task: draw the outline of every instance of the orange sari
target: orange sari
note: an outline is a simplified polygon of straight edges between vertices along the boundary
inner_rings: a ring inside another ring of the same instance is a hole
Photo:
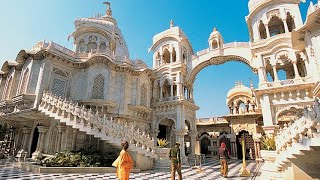
[[[113,166],[117,168],[117,176],[119,180],[129,180],[129,175],[130,171],[133,167],[133,161],[131,157],[127,151],[123,150],[121,150],[120,154],[117,159],[113,162],[112,166]]]

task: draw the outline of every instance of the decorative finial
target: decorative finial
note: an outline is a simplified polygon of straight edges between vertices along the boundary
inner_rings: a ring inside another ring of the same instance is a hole
[[[174,23],[172,19],[170,21],[170,27],[171,29],[174,25]]]
[[[249,78],[250,80],[250,88],[253,89],[254,89],[254,87],[253,82],[251,78]]]
[[[217,29],[215,26],[213,30],[214,32],[218,30]]]
[[[102,3],[107,5],[106,15],[108,16],[112,16],[112,11],[110,6],[110,2],[104,2]]]

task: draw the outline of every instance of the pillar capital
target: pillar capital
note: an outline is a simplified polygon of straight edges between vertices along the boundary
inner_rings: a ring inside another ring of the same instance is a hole
[[[33,128],[27,127],[23,127],[22,130],[23,133],[26,134],[31,133],[32,129]]]
[[[47,132],[49,128],[45,126],[37,126],[37,127],[39,131],[39,133],[46,133]]]
[[[58,125],[57,127],[59,132],[65,132],[67,128],[65,125]]]

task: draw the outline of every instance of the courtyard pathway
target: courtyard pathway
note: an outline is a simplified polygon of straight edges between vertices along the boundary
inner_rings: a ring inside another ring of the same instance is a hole
[[[18,168],[12,163],[0,161],[0,180],[13,179],[38,179],[45,180],[53,179],[51,180],[62,179],[68,180],[75,179],[77,180],[81,179],[92,180],[96,179],[115,180],[117,179],[115,174],[111,173],[99,174],[33,174],[22,170]],[[204,180],[223,179],[227,179],[221,177],[219,171],[220,166],[217,160],[207,160],[204,164],[202,168],[202,172],[198,172],[198,169],[190,167],[187,167],[182,170],[183,179],[190,180]],[[170,171],[166,170],[153,170],[149,171],[145,171],[138,173],[131,173],[130,179],[143,180],[166,180],[170,179]],[[249,179],[255,179],[254,175],[259,166],[253,161],[248,163],[247,169],[250,169],[252,176],[250,177],[239,177],[239,170],[241,167],[241,161],[237,160],[230,163],[229,166],[229,175],[228,179],[242,180]]]

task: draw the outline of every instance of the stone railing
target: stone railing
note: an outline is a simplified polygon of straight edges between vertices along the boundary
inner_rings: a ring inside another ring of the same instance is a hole
[[[151,153],[154,157],[155,149],[155,140],[147,133],[138,129],[134,129],[132,125],[130,128],[127,124],[121,124],[120,122],[116,122],[113,118],[107,118],[105,115],[101,117],[97,110],[95,114],[91,109],[84,108],[86,106],[79,106],[77,102],[68,101],[52,94],[51,92],[44,92],[43,95],[42,100],[39,106],[39,111],[43,110],[52,112],[59,115],[60,119],[67,119],[74,122],[79,126],[83,126],[89,130],[96,130],[101,133],[116,140],[115,142],[119,142],[118,146],[122,146],[119,144],[123,141],[127,141],[131,144],[134,144],[135,148],[139,151],[139,148],[146,151],[146,153]]]
[[[314,103],[314,106],[309,109],[305,108],[303,113],[303,117],[297,120],[293,123],[285,124],[283,129],[280,129],[276,137],[276,150],[278,154],[275,161],[277,167],[280,168],[284,161],[285,162],[287,158],[291,158],[293,154],[299,154],[301,150],[308,150],[310,145],[315,142],[310,142],[316,139],[317,144],[315,144],[320,146],[320,106],[317,98]]]
[[[50,42],[49,44],[49,48],[50,46],[54,48],[54,50],[56,50],[68,55],[72,57],[76,56],[75,55],[75,52],[71,50],[60,45],[53,42]]]
[[[233,42],[229,43],[223,44],[223,48],[232,48],[237,47],[248,48],[249,46],[249,42]]]

